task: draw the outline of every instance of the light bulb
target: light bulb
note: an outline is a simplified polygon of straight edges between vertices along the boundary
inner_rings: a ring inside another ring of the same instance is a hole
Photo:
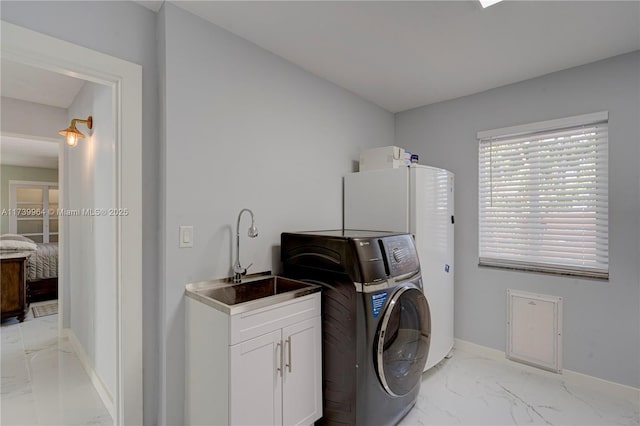
[[[77,135],[76,135],[72,133],[68,133],[67,136],[66,142],[70,147],[74,147],[77,145],[78,141]]]

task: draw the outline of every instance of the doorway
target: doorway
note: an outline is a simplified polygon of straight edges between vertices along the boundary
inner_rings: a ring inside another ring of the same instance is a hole
[[[113,107],[114,135],[114,177],[113,181],[114,203],[112,207],[115,212],[126,211],[127,215],[113,216],[114,244],[111,251],[114,261],[115,295],[116,315],[115,322],[116,364],[115,391],[113,396],[114,414],[114,424],[142,424],[142,321],[141,262],[142,239],[141,232],[141,104],[141,66],[75,45],[11,24],[2,22],[1,56],[11,61],[70,76],[109,87]],[[64,265],[60,272],[59,281],[64,283],[66,271]],[[64,287],[59,287],[59,296],[64,308]],[[62,247],[60,263],[65,264],[64,251]],[[62,220],[60,232],[64,235],[66,231]],[[63,162],[62,166],[63,174],[67,167]],[[59,327],[64,328],[61,321]]]

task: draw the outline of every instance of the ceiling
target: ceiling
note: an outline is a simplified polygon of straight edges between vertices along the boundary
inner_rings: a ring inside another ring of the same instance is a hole
[[[84,80],[73,78],[57,73],[2,59],[0,63],[1,68],[0,91],[2,96],[65,109],[69,107],[84,84]]]
[[[476,0],[464,1],[175,1],[175,5],[226,29],[390,111],[395,112],[475,93],[640,49],[640,1],[524,1],[508,0],[485,9]],[[162,1],[142,2],[153,10],[158,10]]]
[[[20,137],[16,137],[3,135],[1,138],[0,155],[2,160],[1,165],[8,165],[57,169],[58,167],[58,155],[59,143],[43,140],[31,139]]]

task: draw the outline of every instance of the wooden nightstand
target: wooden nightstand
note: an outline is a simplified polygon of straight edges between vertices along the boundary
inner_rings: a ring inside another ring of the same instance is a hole
[[[26,269],[27,265],[27,260],[31,253],[27,252],[18,252],[14,253],[0,254],[1,264],[1,273],[0,282],[1,288],[0,292],[1,306],[1,319],[17,316],[19,322],[23,322],[28,311],[29,305],[29,301],[27,295],[27,284],[26,279],[27,273]]]

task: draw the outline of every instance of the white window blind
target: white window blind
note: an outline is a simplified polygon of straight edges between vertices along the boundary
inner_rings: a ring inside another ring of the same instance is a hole
[[[478,133],[479,145],[479,258],[481,265],[494,266],[602,278],[608,277],[608,113],[597,113],[582,116]]]

